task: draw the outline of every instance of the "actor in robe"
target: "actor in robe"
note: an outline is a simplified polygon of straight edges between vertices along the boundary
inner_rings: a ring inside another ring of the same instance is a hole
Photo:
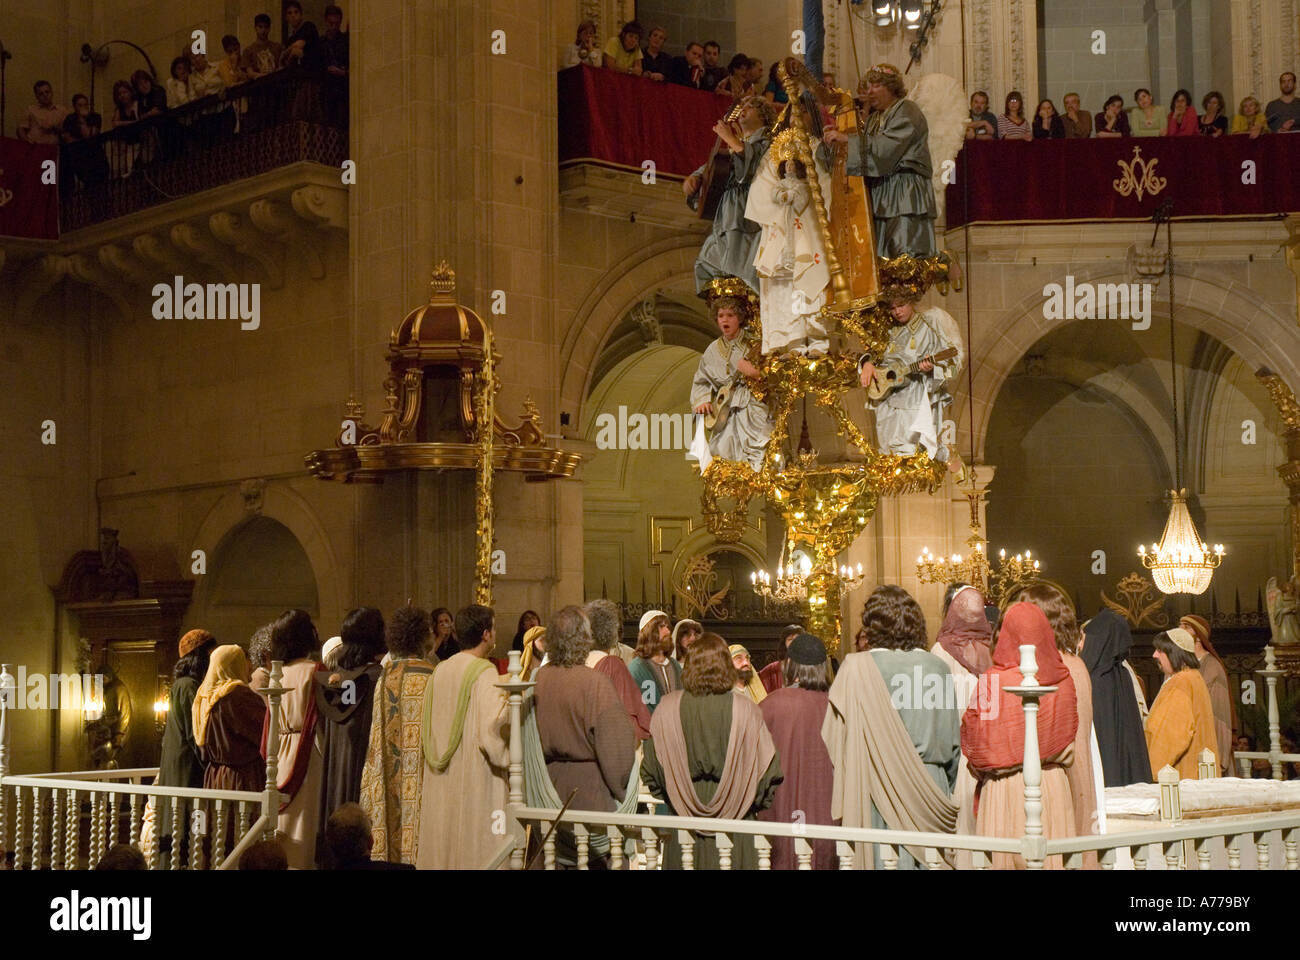
[[[846,173],[866,177],[875,225],[878,256],[887,259],[908,255],[921,259],[938,255],[934,227],[937,212],[928,139],[928,126],[924,113],[913,101],[904,99],[906,91],[898,69],[888,64],[881,64],[869,70],[862,81],[871,110],[865,122],[865,131],[854,138],[827,126],[824,136],[827,143],[848,140]]]
[[[1180,626],[1192,634],[1196,642],[1195,653],[1199,663],[1201,674],[1209,691],[1215,718],[1216,739],[1218,746],[1216,754],[1222,776],[1232,776],[1234,768],[1233,757],[1234,732],[1237,727],[1236,705],[1226,668],[1210,641],[1211,630],[1208,621],[1198,615],[1186,615],[1180,619]]]
[[[946,385],[957,375],[959,356],[935,362],[931,358],[947,349],[960,347],[953,339],[956,329],[951,317],[937,307],[917,312],[914,299],[897,299],[892,302],[893,325],[885,353],[878,363],[865,355],[859,360],[860,382],[865,389],[875,380],[884,380],[891,365],[916,366],[916,372],[906,372],[897,377],[897,385],[878,400],[868,400],[868,408],[874,410],[878,448],[882,453],[911,456],[923,449],[933,461],[950,462],[952,469],[960,469],[960,461],[942,440],[944,413],[952,401]]]
[[[547,773],[559,797],[575,810],[610,812],[616,809],[626,794],[637,748],[636,734],[624,706],[608,677],[586,666],[585,661],[593,642],[590,623],[580,607],[569,605],[553,615],[547,627],[548,663],[537,672],[533,703]],[[558,830],[557,841],[562,848],[577,850],[571,831]],[[605,857],[592,858],[591,866],[606,867]]]
[[[1084,625],[1084,639],[1080,654],[1090,674],[1093,706],[1093,723],[1102,765],[1104,784],[1109,787],[1149,782],[1150,770],[1142,718],[1134,695],[1126,660],[1132,645],[1132,638],[1127,621],[1113,610],[1104,609]]]
[[[816,637],[800,632],[789,645],[788,654],[781,663],[787,682],[764,700],[760,708],[782,764],[783,780],[776,790],[771,807],[758,814],[758,819],[772,822],[836,825],[830,811],[834,770],[821,733],[829,706],[828,660],[824,644]],[[798,868],[793,839],[775,837],[772,841],[771,866],[773,870],[792,870]],[[836,869],[838,865],[834,840],[813,840],[812,869]]]
[[[179,658],[173,669],[174,680],[169,695],[169,708],[162,739],[159,772],[155,782],[161,786],[202,788],[204,780],[204,764],[193,734],[193,706],[198,689],[207,674],[211,653],[218,644],[212,634],[203,629],[192,629],[180,638],[178,649]],[[169,851],[172,832],[171,798],[159,796],[145,815],[146,826],[142,828],[141,847],[151,851],[156,841],[160,851]]]
[[[684,618],[674,624],[671,635],[673,646],[672,657],[680,664],[684,664],[690,645],[704,633],[702,625],[696,620]]]
[[[321,835],[318,841],[321,868],[332,868],[323,832],[330,815],[342,805],[358,802],[372,723],[374,694],[383,670],[378,661],[386,651],[384,619],[380,611],[372,607],[361,607],[348,612],[341,629],[341,641],[334,669],[316,673],[314,687],[324,766],[320,813]]]
[[[785,351],[822,357],[829,349],[827,329],[818,315],[829,299],[830,277],[820,225],[808,180],[809,171],[793,150],[795,130],[780,136],[777,145],[770,149],[750,190],[745,213],[747,219],[761,226],[760,241],[754,262],[758,277],[762,323],[762,351],[765,355]],[[814,165],[828,218],[831,193],[831,174],[821,159],[814,156]]]
[[[886,584],[873,591],[864,608],[861,621],[867,635],[868,655],[890,694],[890,704],[926,774],[937,790],[923,792],[923,810],[942,813],[932,824],[952,833],[958,811],[951,798],[960,762],[960,716],[952,695],[953,685],[948,667],[929,651],[924,616],[918,603],[902,587]],[[863,665],[858,664],[855,676],[846,682],[846,693],[831,692],[832,705],[843,716],[849,709],[865,709],[861,705],[839,708],[847,696],[870,696],[882,689],[862,677]],[[905,817],[887,803],[882,809],[878,790],[871,791],[871,827],[895,829],[929,829],[907,826]],[[922,869],[925,863],[909,850],[900,850],[898,869]],[[903,765],[914,772],[917,767],[909,759]],[[891,721],[885,725],[896,732],[899,726]],[[898,782],[891,778],[885,782],[897,786]]]
[[[520,661],[520,678],[524,681],[532,680],[534,674],[546,658],[545,640],[546,628],[539,625],[527,629],[523,640],[524,645]]]
[[[1003,617],[993,655],[993,667],[982,676],[962,721],[962,750],[976,779],[976,835],[1019,839],[1024,833],[1024,782],[1023,778],[1025,719],[1021,698],[1006,691],[1024,681],[1019,666],[1021,645],[1035,646],[1038,684],[1058,688],[1040,700],[1037,724],[1042,771],[1041,782],[1043,835],[1048,839],[1076,837],[1072,792],[1066,770],[1073,761],[1078,715],[1073,681],[1057,649],[1054,633],[1044,613],[1034,604],[1019,602],[1011,604]],[[1020,854],[992,854],[994,869],[1025,869],[1025,862]],[[1052,856],[1043,863],[1047,869],[1064,869],[1061,856]]]
[[[983,595],[973,586],[962,585],[952,595],[941,627],[931,652],[947,666],[952,676],[956,707],[960,715],[964,714],[980,677],[993,665],[989,645],[992,635],[992,626],[987,618]],[[975,813],[974,806],[976,781],[969,768],[968,759],[963,754],[951,798],[958,808],[957,834],[975,835]],[[957,869],[970,869],[972,865],[970,851],[956,851]]]
[[[286,796],[279,813],[278,830],[291,869],[312,869],[316,862],[316,844],[319,832],[321,792],[324,769],[324,757],[319,737],[314,675],[320,666],[311,656],[320,646],[316,628],[306,610],[288,610],[276,620],[272,632],[272,658],[283,662],[281,685],[284,689],[279,708],[278,744],[266,745],[278,753],[278,790]]]
[[[642,700],[652,715],[667,694],[681,687],[682,665],[670,657],[672,643],[668,616],[660,610],[650,610],[643,615],[640,622],[636,652],[637,658],[629,667],[629,671],[639,690]]]
[[[738,277],[757,295],[759,284],[754,265],[755,253],[759,240],[759,226],[746,219],[746,207],[751,185],[768,150],[774,116],[772,107],[763,97],[749,96],[741,101],[736,122],[721,120],[713,127],[714,131],[731,152],[731,165],[723,193],[719,201],[711,229],[700,250],[695,263],[696,289],[702,296],[710,280],[726,277]],[[705,169],[703,165],[684,180],[683,189],[689,198],[700,188]]]
[[[421,869],[484,869],[501,849],[505,839],[499,829],[508,794],[509,724],[507,695],[496,684],[496,672],[488,658],[495,647],[494,616],[491,608],[471,604],[457,613],[454,627],[461,651],[438,665],[427,685],[423,708],[421,741],[426,764],[420,801],[417,864]]]
[[[193,724],[194,738],[206,766],[203,781],[203,789],[247,791],[262,791],[265,785],[265,761],[261,754],[261,734],[267,710],[265,701],[249,687],[250,673],[247,657],[240,646],[232,644],[217,647],[212,654],[204,681],[198,688],[193,706]]]
[[[1035,604],[1042,610],[1052,628],[1057,648],[1074,684],[1078,719],[1073,762],[1066,770],[1071,787],[1077,835],[1083,836],[1104,833],[1104,787],[1099,754],[1094,757],[1093,717],[1091,679],[1086,665],[1076,652],[1081,635],[1072,601],[1054,585],[1040,581],[1031,584],[1019,594],[1018,600]],[[1098,869],[1097,853],[1090,851],[1082,855],[1082,869]]]
[[[1195,638],[1185,629],[1178,627],[1159,634],[1153,640],[1153,657],[1159,665],[1165,679],[1151,707],[1145,730],[1150,764],[1151,782],[1157,782],[1159,771],[1166,765],[1175,767],[1181,779],[1197,779],[1202,750],[1216,751],[1218,745],[1212,703],[1195,654]]]
[[[622,620],[617,605],[605,598],[589,602],[584,609],[592,634],[592,649],[587,655],[585,664],[596,672],[609,678],[634,729],[638,743],[649,737],[650,712],[642,698],[640,689],[623,660],[616,653]]]
[[[251,635],[247,649],[247,656],[251,667],[250,688],[262,695],[269,684],[271,657],[271,647],[270,643],[273,624],[269,623],[260,627]]]
[[[694,413],[718,418],[718,422],[707,435],[702,416],[697,419],[696,433],[687,456],[699,461],[701,473],[706,472],[713,457],[746,463],[756,472],[760,470],[773,426],[768,408],[752,393],[749,381],[761,379],[761,373],[748,355],[755,345],[746,328],[754,307],[753,300],[734,278],[713,283],[709,289],[709,310],[722,335],[710,343],[701,356],[693,380],[690,401]]]
[[[804,632],[802,627],[797,624],[790,624],[782,629],[777,648],[777,659],[762,668],[758,674],[760,680],[765,690],[769,694],[784,687],[785,664],[788,654],[788,647],[795,637]]]
[[[424,657],[433,634],[429,613],[411,605],[396,610],[386,626],[385,639],[390,659],[384,667],[374,697],[369,739],[361,781],[360,804],[372,824],[373,858],[415,865],[418,847],[419,807],[425,766],[420,741],[421,715],[427,683],[434,668]]]
[[[724,639],[707,632],[692,647],[682,677],[682,689],[668,694],[652,715],[651,738],[645,742],[641,776],[650,793],[668,803],[671,815],[716,819],[755,819],[758,812],[770,807],[782,775],[775,745],[757,705],[734,692],[736,674]],[[694,869],[715,870],[721,866],[715,838],[697,833],[694,848]],[[757,869],[759,859],[752,838],[737,837],[731,852],[731,869]],[[664,869],[681,869],[682,851],[675,831],[663,842]]]
[[[761,703],[767,694],[764,687],[752,665],[748,650],[742,644],[731,644],[729,650],[737,677],[736,684],[736,692],[745,695],[756,704]]]

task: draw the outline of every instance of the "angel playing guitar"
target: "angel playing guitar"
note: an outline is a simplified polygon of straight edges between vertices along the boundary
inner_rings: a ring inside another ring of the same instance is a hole
[[[889,346],[878,362],[864,356],[859,363],[861,384],[868,390],[868,407],[874,408],[879,449],[885,453],[911,456],[923,449],[933,460],[948,461],[954,471],[961,469],[960,458],[942,440],[944,411],[952,401],[945,385],[959,373],[964,355],[960,333],[952,317],[936,307],[918,313],[912,300],[896,300],[891,304],[895,326],[891,329]]]
[[[772,426],[767,407],[751,393],[749,382],[762,376],[750,355],[758,345],[744,328],[752,314],[754,297],[738,278],[730,277],[711,282],[707,288],[710,310],[722,335],[712,342],[701,356],[692,385],[691,402],[693,412],[704,417],[688,455],[699,461],[702,473],[714,457],[748,463],[757,472],[761,467]]]

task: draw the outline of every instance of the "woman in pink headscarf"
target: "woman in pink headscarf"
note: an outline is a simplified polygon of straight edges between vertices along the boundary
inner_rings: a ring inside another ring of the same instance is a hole
[[[953,679],[953,690],[958,711],[964,714],[981,674],[992,666],[992,657],[989,647],[992,629],[986,615],[984,598],[976,588],[963,584],[951,596],[941,628],[931,652],[948,665]],[[974,807],[976,781],[968,769],[967,757],[963,756],[951,799],[959,808],[957,826],[957,834],[974,835],[976,826]],[[969,851],[958,851],[958,869],[971,868]]]

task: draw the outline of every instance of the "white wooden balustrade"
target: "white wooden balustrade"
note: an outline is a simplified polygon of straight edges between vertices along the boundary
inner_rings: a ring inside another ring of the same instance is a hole
[[[266,788],[260,792],[157,786],[158,768],[94,770],[24,776],[9,774],[10,707],[15,680],[7,663],[0,667],[0,870],[12,851],[12,869],[92,869],[112,846],[119,842],[140,843],[146,806],[158,810],[158,798],[170,798],[172,839],[169,859],[160,858],[157,838],[149,849],[149,869],[234,869],[242,852],[261,838],[274,836],[282,795],[275,789],[278,773],[279,706],[282,696],[282,663],[274,660],[265,694],[270,709]],[[233,846],[227,850],[228,836],[233,825]],[[182,851],[188,847],[188,860],[182,863]]]

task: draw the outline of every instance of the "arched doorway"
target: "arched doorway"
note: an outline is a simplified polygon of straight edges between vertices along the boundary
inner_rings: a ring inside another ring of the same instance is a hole
[[[192,610],[191,621],[211,631],[219,642],[245,644],[258,627],[273,620],[287,608],[302,608],[316,618],[321,614],[317,584],[307,553],[288,527],[266,516],[256,516],[231,530],[221,539],[209,562],[208,582],[201,609]],[[335,624],[320,624],[322,640],[336,629]]]

